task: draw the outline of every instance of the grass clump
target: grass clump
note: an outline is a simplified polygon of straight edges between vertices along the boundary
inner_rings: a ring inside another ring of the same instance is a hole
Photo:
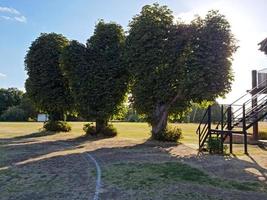
[[[167,126],[165,129],[158,134],[154,136],[155,139],[160,141],[177,142],[182,138],[182,130],[180,128],[176,127]]]
[[[71,127],[67,122],[63,121],[47,121],[49,122],[45,122],[44,127],[44,129],[48,131],[63,132],[69,132],[71,129]]]

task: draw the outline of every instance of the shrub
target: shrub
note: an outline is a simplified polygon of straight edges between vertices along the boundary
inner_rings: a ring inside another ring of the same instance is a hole
[[[63,121],[47,121],[49,122],[45,122],[44,126],[44,130],[45,129],[48,131],[52,131],[61,132],[59,131],[65,132],[69,132],[71,129],[71,127],[67,122]]]
[[[1,120],[6,121],[25,121],[27,120],[27,116],[25,111],[16,106],[11,106],[13,107],[10,107],[5,111],[4,112],[1,116]]]
[[[208,139],[207,146],[207,150],[212,154],[221,154],[226,152],[227,148],[227,146],[225,145],[223,145],[223,151],[222,153],[221,146],[221,138],[217,137],[219,138],[215,137],[211,137]]]
[[[153,138],[161,141],[163,141],[178,142],[182,137],[182,131],[181,129],[177,127],[173,127],[167,126],[166,129],[157,135],[157,138]]]
[[[94,123],[87,123],[89,124],[84,124],[83,129],[87,135],[91,135],[94,136],[98,134],[102,134],[103,136],[110,137],[115,137],[117,135],[117,131],[115,127],[111,124],[109,124],[103,129],[102,129],[100,133],[97,133],[96,131],[96,127],[92,124]]]
[[[259,136],[258,134],[259,139],[263,140],[267,140],[267,132],[263,131],[259,131]]]
[[[105,136],[108,137],[115,137],[117,134],[117,130],[112,124],[108,124],[102,131],[101,133]]]
[[[90,135],[95,136],[97,134],[96,131],[96,127],[92,124],[94,123],[86,123],[88,124],[84,124],[83,129],[87,135]]]

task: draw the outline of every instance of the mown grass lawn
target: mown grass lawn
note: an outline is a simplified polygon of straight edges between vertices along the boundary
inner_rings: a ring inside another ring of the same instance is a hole
[[[11,138],[28,135],[29,134],[38,132],[42,129],[43,123],[35,122],[0,122],[0,138]],[[146,123],[122,122],[112,122],[118,131],[118,138],[144,139],[148,139],[150,136],[151,127]],[[181,141],[191,143],[197,143],[198,138],[196,134],[197,124],[189,123],[184,123],[178,124],[179,123],[170,125],[177,126],[181,128],[183,132],[183,137]],[[84,134],[82,127],[87,122],[69,122],[72,127],[72,131],[65,134],[67,135],[80,136]]]

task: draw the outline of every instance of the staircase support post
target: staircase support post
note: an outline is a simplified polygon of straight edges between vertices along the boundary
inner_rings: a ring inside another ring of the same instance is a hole
[[[211,128],[211,106],[209,106],[208,109],[208,131],[209,137],[208,135],[210,141],[211,138],[211,130],[210,132]]]
[[[221,151],[223,154],[223,136],[224,122],[224,107],[225,106],[221,105],[221,131],[220,135],[221,145]]]
[[[230,148],[230,152],[232,155],[233,151],[233,144],[232,146],[233,142],[233,137],[232,132],[229,132],[230,140],[229,138]]]
[[[243,121],[242,119],[243,124],[242,122],[243,126],[242,125],[243,129],[244,141],[244,153],[247,154],[248,154],[247,145],[247,138],[246,123],[246,117],[245,110],[246,112],[245,108],[245,104],[243,104]]]
[[[227,134],[229,137],[229,144],[230,148],[230,152],[231,154],[233,149],[232,146],[233,148],[232,142],[233,144],[232,135],[232,130],[231,132],[232,128],[232,108],[233,107],[229,106],[227,112],[227,130],[228,130]]]
[[[257,85],[257,72],[256,70],[252,70],[252,88],[256,88],[254,89],[253,89],[251,93],[252,97],[252,109],[255,107],[257,107],[257,96],[255,97],[253,97],[256,93],[257,95],[258,90]],[[258,139],[258,122],[255,122],[253,125],[253,139],[256,140]]]

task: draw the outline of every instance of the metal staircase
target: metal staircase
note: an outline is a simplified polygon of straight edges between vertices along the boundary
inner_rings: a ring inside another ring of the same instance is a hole
[[[245,94],[229,105],[221,105],[221,117],[220,121],[216,124],[212,124],[211,106],[208,107],[196,131],[198,135],[199,139],[199,151],[204,150],[210,137],[214,137],[220,138],[221,145],[220,146],[221,152],[223,152],[224,142],[229,136],[230,153],[232,153],[233,134],[242,134],[244,137],[244,151],[247,155],[247,130],[260,120],[264,118],[267,114],[267,93],[266,95],[267,87],[264,81],[256,87],[252,89]],[[259,87],[260,85],[264,85],[264,87]]]

